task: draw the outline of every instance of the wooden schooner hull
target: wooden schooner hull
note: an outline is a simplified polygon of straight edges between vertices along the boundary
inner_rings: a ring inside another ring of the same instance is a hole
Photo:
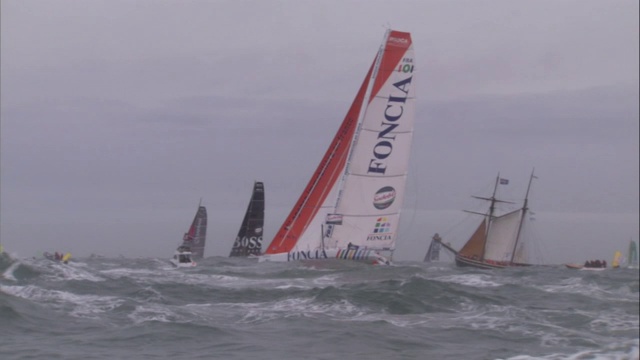
[[[436,233],[432,240],[438,243],[444,248],[454,254],[455,258],[455,262],[456,266],[461,267],[471,267],[483,269],[500,269],[510,267],[518,267],[533,266],[532,264],[520,263],[498,262],[490,260],[482,260],[463,255],[459,252],[452,248],[449,244],[443,243],[439,235]]]
[[[516,263],[502,263],[490,261],[485,261],[467,258],[460,255],[456,255],[455,262],[458,267],[473,267],[483,269],[501,269],[511,267],[521,267],[532,266],[532,264]]]

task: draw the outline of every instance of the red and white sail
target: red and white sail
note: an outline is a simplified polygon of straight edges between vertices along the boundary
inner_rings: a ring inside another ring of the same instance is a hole
[[[414,51],[409,33],[389,30],[343,122],[319,165],[299,199],[272,241],[265,254],[276,254],[298,251],[345,249],[351,244],[362,248],[394,250],[406,181],[415,112]]]
[[[183,242],[181,246],[185,246],[189,247],[194,259],[200,259],[204,257],[204,251],[206,243],[207,215],[206,207],[199,205],[197,212],[187,233],[184,234],[183,238]]]

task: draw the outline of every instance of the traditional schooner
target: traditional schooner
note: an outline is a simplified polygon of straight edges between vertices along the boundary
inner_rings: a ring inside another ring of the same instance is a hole
[[[530,266],[526,257],[526,244],[521,240],[529,209],[528,204],[528,198],[531,187],[532,181],[536,177],[532,171],[522,208],[500,215],[496,215],[496,203],[509,203],[509,202],[497,199],[496,194],[499,184],[507,184],[508,180],[500,178],[499,173],[496,179],[492,196],[488,197],[472,196],[475,198],[490,201],[488,213],[481,213],[464,210],[467,212],[480,215],[484,217],[474,232],[462,248],[458,252],[447,244],[444,244],[438,234],[434,235],[433,240],[438,242],[445,248],[454,253],[456,265],[461,267],[466,266],[488,269],[495,268],[502,268],[514,266]]]

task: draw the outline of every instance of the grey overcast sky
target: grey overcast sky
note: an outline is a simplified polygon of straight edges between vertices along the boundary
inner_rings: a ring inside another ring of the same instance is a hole
[[[266,241],[267,245],[307,182],[343,118],[381,42],[386,27],[412,33],[416,55],[418,104],[402,234],[398,242],[397,260],[422,260],[430,237],[437,231],[458,248],[466,241],[456,225],[466,222],[462,209],[474,206],[469,195],[486,195],[498,172],[511,182],[500,189],[503,196],[520,202],[532,167],[537,171],[531,201],[543,262],[553,263],[612,257],[614,250],[625,250],[629,239],[639,240],[639,12],[637,0],[443,0],[439,1],[341,0],[233,0],[229,1],[109,0],[1,0],[0,239],[7,250],[19,256],[38,256],[44,251],[69,251],[78,257],[92,254],[169,258],[192,219],[201,196],[210,213],[206,256],[227,256],[243,216],[254,180],[266,182]]]

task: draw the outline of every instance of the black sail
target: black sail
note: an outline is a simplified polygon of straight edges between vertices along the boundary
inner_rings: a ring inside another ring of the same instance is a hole
[[[264,190],[264,186],[262,182],[255,182],[251,199],[247,208],[246,213],[230,254],[229,257],[245,257],[251,255],[260,255],[262,251],[264,216],[265,199]]]

